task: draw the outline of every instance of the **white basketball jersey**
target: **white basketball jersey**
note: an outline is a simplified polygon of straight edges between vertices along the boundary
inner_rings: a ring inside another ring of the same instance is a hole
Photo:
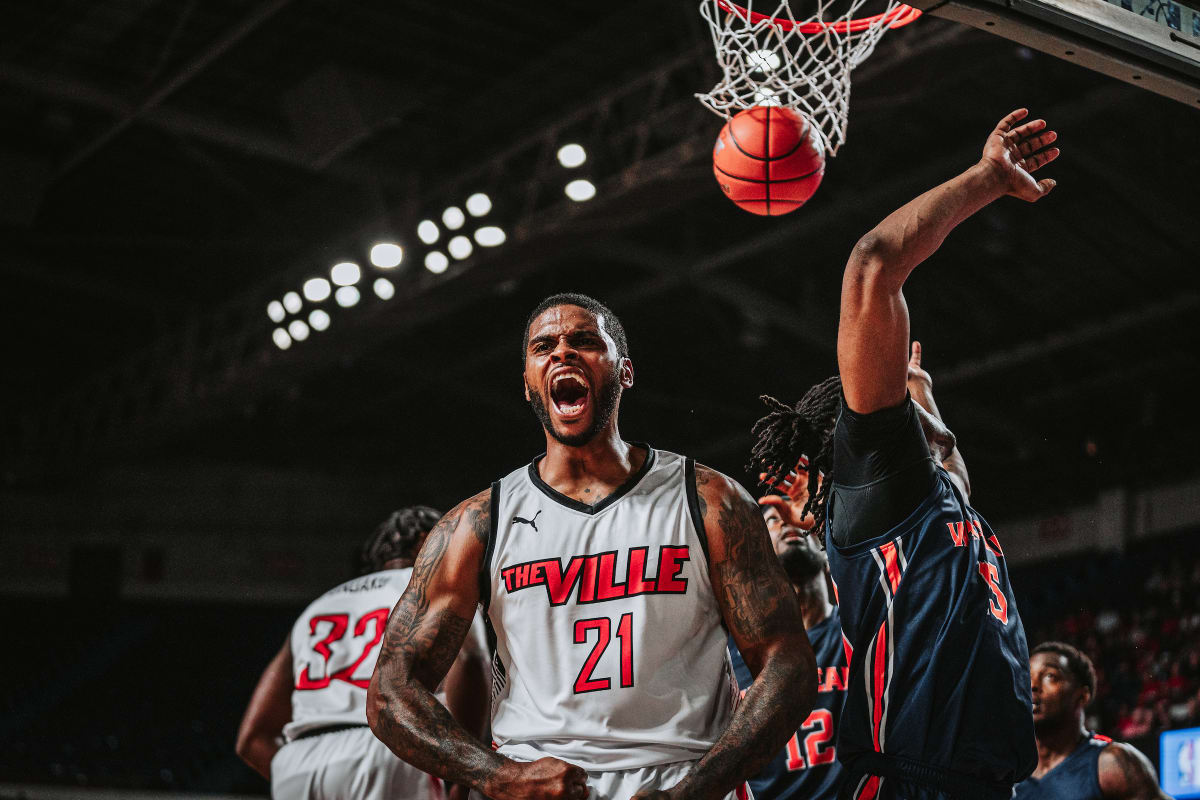
[[[404,568],[372,573],[347,581],[322,595],[309,605],[293,626],[291,640],[293,669],[292,720],[283,730],[288,741],[309,730],[340,724],[366,724],[366,693],[375,665],[389,615],[408,583],[412,569]]]
[[[623,770],[697,759],[713,745],[730,720],[736,691],[726,647],[727,637],[709,579],[705,539],[695,496],[694,465],[677,454],[650,449],[644,465],[627,483],[592,507],[560,494],[540,480],[535,462],[492,485],[493,529],[485,561],[487,613],[494,632],[492,733],[500,754],[527,761],[550,755],[589,769]]]

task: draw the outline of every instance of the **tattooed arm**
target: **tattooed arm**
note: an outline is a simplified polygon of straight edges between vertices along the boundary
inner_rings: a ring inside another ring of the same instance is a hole
[[[550,757],[528,764],[516,763],[493,752],[455,720],[433,695],[460,651],[471,624],[479,598],[478,580],[490,527],[490,491],[485,491],[457,506],[434,527],[418,555],[408,587],[392,612],[368,693],[367,720],[374,734],[402,759],[428,773],[471,788],[495,800],[571,798],[578,800],[586,796],[586,772]]]
[[[1112,743],[1105,747],[1100,756],[1098,764],[1099,781],[1102,797],[1117,800],[1169,800],[1168,796],[1159,788],[1153,767],[1144,755],[1128,744]]]
[[[810,711],[816,699],[816,665],[795,594],[771,546],[763,518],[757,504],[741,486],[716,471],[696,465],[697,494],[709,546],[709,574],[724,621],[754,678],[722,736],[681,783],[664,793],[667,797],[706,800],[724,797],[745,780],[759,772],[779,752]]]

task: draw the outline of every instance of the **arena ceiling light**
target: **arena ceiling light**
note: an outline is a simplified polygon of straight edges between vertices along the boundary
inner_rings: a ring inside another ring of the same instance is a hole
[[[271,300],[267,307],[267,312],[268,316],[272,321],[277,323],[282,322],[286,315],[285,307],[277,300]]]
[[[322,309],[315,309],[310,314],[308,320],[312,329],[316,331],[324,331],[330,326],[331,319],[328,313]]]
[[[388,269],[396,267],[401,263],[403,256],[403,249],[398,245],[394,243],[377,243],[371,248],[370,257],[372,264],[379,268]]]
[[[435,250],[426,254],[424,262],[426,269],[435,274],[440,274],[446,271],[449,265],[449,260],[445,254]]]
[[[765,74],[773,72],[781,66],[782,62],[781,57],[775,51],[767,49],[762,49],[750,53],[747,58],[747,62],[754,71]]]
[[[465,222],[465,216],[460,208],[452,206],[446,209],[442,215],[442,221],[444,226],[449,230],[457,230],[462,227]]]
[[[561,165],[567,168],[575,168],[586,162],[586,152],[581,145],[574,143],[563,145],[557,152],[557,158]]]
[[[361,270],[358,264],[351,262],[342,262],[334,265],[331,269],[331,278],[333,283],[339,286],[347,286],[355,284],[361,279]]]
[[[427,219],[421,221],[417,227],[417,233],[422,242],[426,244],[432,244],[436,242],[439,236],[439,229],[435,222]]]
[[[329,281],[324,278],[317,277],[308,279],[303,285],[302,289],[305,298],[312,302],[320,302],[328,298],[332,292]]]
[[[288,313],[295,314],[299,312],[302,306],[302,302],[299,294],[293,291],[289,291],[282,297],[282,304]]]
[[[451,256],[458,260],[462,260],[470,256],[473,250],[471,242],[466,236],[460,235],[452,238],[447,244],[447,248]]]
[[[308,326],[303,320],[295,319],[288,325],[288,332],[295,341],[301,342],[308,338],[310,330]]]
[[[345,286],[339,288],[335,294],[335,300],[340,307],[347,308],[352,307],[358,303],[361,296],[359,290],[353,286]]]
[[[468,213],[474,217],[481,217],[489,213],[492,208],[492,203],[488,195],[481,193],[475,193],[468,197],[465,203]]]
[[[596,193],[596,186],[586,179],[577,179],[567,184],[564,190],[567,196],[572,200],[578,202],[584,202],[593,198]]]
[[[373,284],[373,288],[376,295],[383,300],[389,300],[395,295],[395,286],[391,281],[383,277],[378,277]]]
[[[496,226],[484,226],[477,230],[474,235],[475,240],[480,246],[487,247],[494,247],[503,244],[506,240],[506,235],[502,229]]]
[[[292,340],[288,333],[282,328],[277,328],[273,330],[272,338],[274,343],[280,350],[286,350],[292,345]]]

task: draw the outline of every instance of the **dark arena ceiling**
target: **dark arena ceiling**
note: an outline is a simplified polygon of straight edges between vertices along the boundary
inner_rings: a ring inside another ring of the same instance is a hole
[[[1083,499],[1108,486],[1158,483],[1193,473],[1200,432],[1194,397],[1200,339],[1200,111],[966,28],[930,18],[889,34],[855,76],[848,140],[809,205],[785,218],[758,219],[732,206],[715,186],[708,154],[721,123],[691,96],[716,80],[711,41],[693,2],[520,3],[251,0],[7,0],[0,49],[0,226],[3,248],[0,318],[7,362],[2,418],[3,481],[11,490],[66,485],[116,464],[230,464],[395,475],[398,502],[454,503],[541,451],[541,435],[521,396],[517,345],[527,309],[548,292],[577,289],[603,298],[625,319],[638,381],[623,403],[623,435],[687,453],[741,478],[761,392],[791,399],[833,370],[840,271],[855,240],[893,208],[972,163],[995,120],[1025,105],[1059,130],[1063,156],[1048,171],[1060,185],[1036,207],[1005,198],[965,223],[911,279],[906,295],[940,404],[968,459],[979,504],[997,518]],[[283,351],[274,346],[267,304],[347,259],[363,265],[362,301],[348,309],[324,300],[332,324]],[[484,221],[505,229],[507,241],[431,274],[415,226],[483,191],[494,205]],[[379,240],[402,244],[405,262],[386,272],[369,265],[368,249]],[[585,145],[589,161],[574,171],[559,166],[553,153],[569,140]],[[575,176],[595,182],[596,198],[575,204],[562,191]],[[397,291],[385,302],[371,291],[372,280],[386,273]]]

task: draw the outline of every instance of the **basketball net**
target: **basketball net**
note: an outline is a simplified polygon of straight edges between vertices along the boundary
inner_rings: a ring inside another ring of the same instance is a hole
[[[911,23],[921,12],[896,0],[887,0],[886,9],[877,15],[854,19],[854,15],[868,0],[850,0],[841,16],[826,18],[836,1],[841,8],[848,0],[814,0],[816,8],[812,16],[803,19],[794,16],[787,0],[761,0],[757,5],[768,14],[754,11],[754,0],[742,0],[744,6],[725,0],[701,0],[700,11],[710,28],[723,78],[707,93],[695,95],[705,106],[726,119],[748,107],[768,105],[786,106],[800,110],[814,122],[826,154],[835,155],[846,137],[852,70],[869,57],[886,29]]]

